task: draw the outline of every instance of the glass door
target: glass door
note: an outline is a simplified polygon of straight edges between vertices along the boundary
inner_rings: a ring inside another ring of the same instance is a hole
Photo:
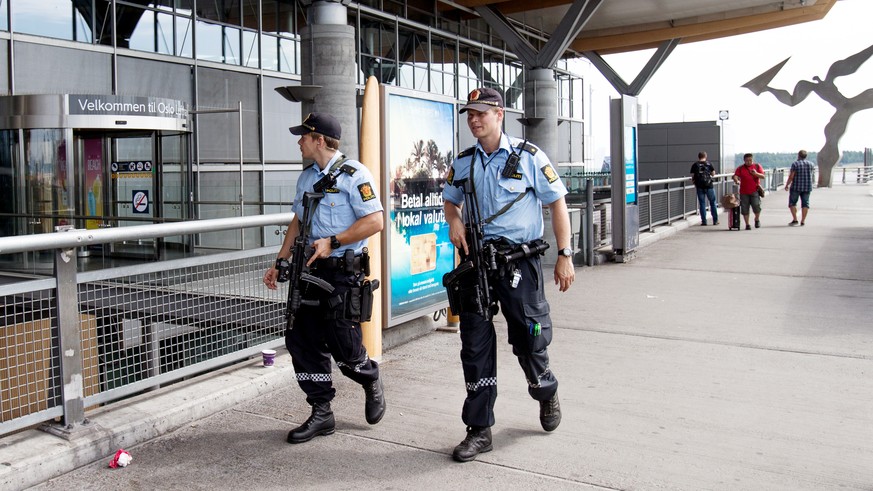
[[[157,206],[156,149],[156,137],[154,131],[144,133],[127,133],[110,135],[110,182],[108,210],[112,217],[113,226],[123,227],[155,223],[155,216],[160,216]],[[145,238],[110,244],[110,253],[114,256],[151,259],[158,259],[158,239],[143,237]]]
[[[156,175],[160,191],[159,216],[166,222],[176,222],[190,219],[190,176],[191,167],[188,163],[188,148],[189,135],[184,133],[161,133],[158,137],[158,153],[161,157]],[[167,237],[162,239],[161,255],[165,258],[185,255],[193,249],[193,235],[180,235]]]

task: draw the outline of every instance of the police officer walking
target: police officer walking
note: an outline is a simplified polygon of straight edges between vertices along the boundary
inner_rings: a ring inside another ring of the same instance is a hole
[[[547,157],[533,145],[503,134],[504,104],[501,95],[492,88],[480,88],[471,92],[460,113],[467,113],[467,123],[478,144],[459,153],[453,164],[443,193],[445,218],[450,227],[450,239],[454,246],[469,253],[463,215],[464,191],[452,183],[471,180],[478,203],[486,242],[499,244],[501,249],[510,251],[531,250],[530,244],[541,242],[543,231],[542,203],[549,205],[559,255],[554,270],[554,279],[561,292],[567,291],[576,278],[572,258],[570,221],[564,197],[567,191]],[[557,380],[550,367],[547,348],[552,338],[552,325],[545,293],[539,254],[511,254],[520,257],[488,272],[489,286],[507,323],[508,339],[527,379],[529,395],[540,403],[540,424],[545,431],[554,431],[561,421]],[[453,458],[460,462],[472,461],[480,453],[492,450],[491,426],[495,423],[493,410],[497,395],[496,376],[496,335],[491,315],[460,311],[461,358],[467,393],[461,417],[467,428],[467,437],[453,450]],[[517,168],[504,172],[507,163],[517,160]]]
[[[361,304],[361,299],[352,299],[352,295],[373,294],[360,288],[364,275],[360,272],[366,257],[367,238],[383,229],[383,209],[373,187],[373,176],[362,163],[347,158],[338,151],[341,129],[339,122],[331,115],[324,113],[310,113],[301,125],[289,128],[292,134],[300,136],[298,142],[304,159],[313,160],[314,164],[304,169],[297,183],[293,209],[296,218],[290,223],[276,262],[291,257],[294,239],[305,225],[300,222],[304,215],[304,193],[311,192],[319,181],[329,183],[320,202],[311,210],[310,237],[312,255],[308,262],[312,275],[327,281],[335,289],[330,293],[314,288],[303,291],[304,302],[297,312],[293,323],[285,333],[285,344],[291,356],[298,383],[312,408],[311,416],[300,426],[290,431],[287,438],[288,443],[306,442],[319,435],[329,435],[335,432],[335,420],[330,404],[336,393],[332,384],[331,355],[343,374],[363,386],[365,394],[365,419],[370,424],[377,424],[386,410],[378,363],[370,359],[362,342],[361,315],[353,309]],[[277,289],[277,270],[275,266],[265,272],[263,281],[269,289]],[[335,176],[335,183],[323,180],[326,176]]]

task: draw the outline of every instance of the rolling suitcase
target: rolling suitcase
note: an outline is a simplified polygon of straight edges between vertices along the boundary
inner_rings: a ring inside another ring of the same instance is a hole
[[[740,230],[740,223],[741,225],[740,216],[740,206],[728,209],[728,230]]]

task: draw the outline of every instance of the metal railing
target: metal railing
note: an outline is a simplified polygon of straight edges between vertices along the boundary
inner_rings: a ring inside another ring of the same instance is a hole
[[[643,181],[638,183],[639,232],[652,232],[656,226],[668,225],[698,213],[698,203],[696,189],[689,177]],[[568,207],[581,209],[585,214],[581,226],[579,242],[583,264],[594,265],[592,255],[596,248],[611,244],[611,187],[608,179],[604,181],[602,173],[596,173],[597,182],[590,177],[580,186],[576,186],[567,196]],[[736,187],[732,180],[733,173],[717,174],[713,182],[718,203],[725,194],[737,192]],[[788,169],[765,169],[766,177],[761,185],[767,190],[774,191],[784,184]],[[592,186],[592,191],[588,192],[588,186]],[[566,182],[568,176],[562,176]],[[589,208],[593,213],[586,213]]]
[[[85,422],[85,410],[256,355],[263,349],[282,345],[285,292],[266,290],[261,281],[263,271],[274,262],[277,246],[77,273],[76,248],[86,245],[205,232],[288,224],[291,214],[275,214],[97,230],[70,230],[38,235],[0,238],[0,254],[53,250],[56,270],[53,278],[5,276],[0,284],[0,317],[0,436],[43,422],[59,419],[67,430]]]
[[[834,167],[834,173],[833,180],[839,175],[843,184],[855,183],[860,184],[865,184],[873,180],[873,166],[866,166],[862,165],[858,166]]]

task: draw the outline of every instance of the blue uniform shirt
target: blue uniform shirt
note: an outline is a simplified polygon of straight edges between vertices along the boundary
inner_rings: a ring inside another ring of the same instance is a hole
[[[536,148],[534,153],[516,148],[523,142],[503,134],[497,151],[487,157],[478,142],[474,152],[462,152],[463,156],[454,161],[443,194],[444,199],[458,205],[463,204],[464,194],[463,189],[451,184],[469,177],[471,165],[476,165],[473,175],[475,192],[479,203],[481,219],[485,221],[518,197],[520,193],[525,193],[525,197],[512,205],[506,212],[484,226],[485,240],[504,238],[515,244],[519,244],[541,238],[543,234],[543,220],[542,205],[552,203],[567,194],[566,188],[545,154]],[[506,162],[513,150],[520,155],[519,164],[514,176],[506,178],[501,175]]]
[[[311,224],[310,244],[315,240],[336,235],[346,230],[360,218],[375,212],[381,212],[383,208],[373,185],[374,180],[372,175],[362,163],[350,159],[342,163],[355,169],[353,175],[344,172],[339,175],[335,186],[324,190],[324,195],[313,214]],[[291,208],[301,222],[304,215],[303,200],[304,192],[313,192],[313,185],[328,173],[333,165],[342,155],[338,151],[323,170],[316,164],[304,169],[297,183],[295,199]],[[353,243],[344,244],[330,254],[334,257],[340,257],[346,249],[353,249],[358,255],[367,244],[367,239]]]

